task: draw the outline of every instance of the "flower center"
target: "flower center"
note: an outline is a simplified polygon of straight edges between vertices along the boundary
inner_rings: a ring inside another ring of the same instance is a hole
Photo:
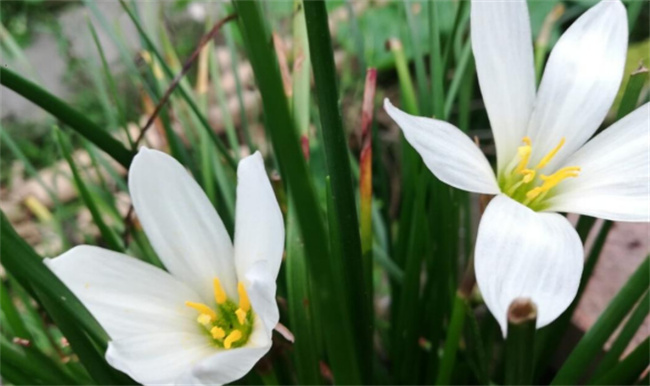
[[[562,138],[558,145],[543,157],[537,165],[531,168],[528,164],[530,160],[532,152],[532,141],[527,136],[522,139],[523,145],[518,148],[517,154],[500,175],[499,178],[499,184],[502,192],[534,210],[541,210],[545,208],[544,203],[552,189],[565,179],[578,176],[581,169],[577,166],[572,166],[561,168],[550,175],[546,175],[539,173],[555,156],[565,143],[565,138]]]
[[[218,278],[214,278],[213,282],[214,292],[214,296],[216,303],[216,311],[212,308],[204,304],[186,301],[185,305],[194,309],[200,313],[196,320],[211,338],[214,344],[218,347],[227,349],[240,347],[246,344],[253,330],[254,314],[251,308],[250,302],[243,283],[239,282],[238,286],[239,304],[237,305],[229,299],[224,291]]]

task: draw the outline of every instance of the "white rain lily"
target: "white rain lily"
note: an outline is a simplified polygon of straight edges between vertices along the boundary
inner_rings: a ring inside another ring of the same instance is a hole
[[[627,45],[627,20],[625,8],[620,1],[603,1],[588,10],[564,33],[551,52],[538,91],[535,87],[532,39],[527,6],[525,0],[509,1],[471,0],[471,38],[480,86],[496,144],[497,160],[496,173],[471,139],[454,126],[438,120],[408,115],[385,101],[385,109],[401,128],[410,144],[419,152],[428,168],[443,182],[463,190],[496,196],[487,207],[479,227],[475,252],[476,278],[486,304],[506,335],[508,306],[517,297],[530,298],[538,307],[537,328],[545,326],[558,317],[571,303],[577,292],[583,267],[583,248],[576,231],[565,217],[555,212],[570,212],[619,221],[648,221],[650,214],[649,178],[650,104],[645,104],[590,140],[605,117],[616,96],[623,76]]]
[[[272,332],[280,317],[275,297],[277,277],[282,258],[284,242],[284,227],[282,215],[265,171],[262,156],[258,152],[242,160],[238,167],[236,222],[234,245],[217,213],[199,186],[189,175],[181,164],[162,152],[142,148],[134,159],[129,174],[129,187],[135,211],[153,247],[169,272],[126,255],[91,246],[78,246],[58,257],[47,261],[48,266],[80,299],[111,337],[105,359],[112,365],[142,384],[225,384],[243,377],[270,348]]]

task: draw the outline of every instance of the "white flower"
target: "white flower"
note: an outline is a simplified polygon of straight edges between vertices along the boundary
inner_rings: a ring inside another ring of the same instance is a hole
[[[583,267],[583,248],[577,233],[566,218],[554,212],[571,212],[620,221],[648,221],[650,214],[649,201],[649,146],[650,104],[645,104],[590,140],[605,117],[618,91],[623,75],[627,44],[627,20],[625,8],[620,1],[603,1],[585,12],[561,37],[550,54],[539,89],[535,89],[532,42],[528,11],[525,0],[505,1],[472,0],[471,19],[471,38],[481,90],[491,124],[497,150],[497,170],[495,174],[487,160],[474,143],[456,127],[442,121],[408,115],[385,101],[385,109],[402,129],[407,140],[419,152],[428,168],[443,182],[463,190],[496,196],[487,207],[478,230],[475,254],[475,270],[478,284],[486,304],[506,335],[508,306],[517,297],[531,298],[538,308],[537,328],[549,324],[567,308],[576,295]]]
[[[48,266],[80,299],[111,337],[105,359],[112,365],[143,384],[221,384],[231,382],[244,376],[270,348],[272,331],[279,319],[279,311],[275,300],[276,280],[283,253],[284,227],[282,216],[264,168],[262,157],[258,152],[242,160],[238,167],[236,222],[234,246],[219,216],[199,186],[179,163],[164,153],[143,148],[134,159],[129,173],[129,187],[135,210],[150,241],[169,273],[137,259],[93,246],[77,246],[59,257],[47,261]]]

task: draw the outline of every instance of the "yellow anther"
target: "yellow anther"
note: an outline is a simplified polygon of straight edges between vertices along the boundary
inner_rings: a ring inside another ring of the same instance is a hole
[[[240,308],[238,308],[235,312],[236,315],[240,324],[244,324],[246,320],[247,312],[243,310]]]
[[[526,136],[522,138],[522,140],[526,145],[531,146],[532,146],[532,142],[530,138],[531,137]]]
[[[187,301],[186,300],[185,305],[198,311],[202,314],[206,314],[210,317],[211,321],[215,321],[217,319],[217,315],[215,311],[214,311],[209,307],[201,303],[198,303]]]
[[[542,188],[543,187],[536,187],[527,192],[526,197],[530,200],[532,200],[536,198],[540,194],[544,191]]]
[[[197,318],[197,322],[202,325],[206,326],[206,327],[211,323],[212,319],[211,315],[203,313],[201,313]]]
[[[213,280],[214,296],[217,303],[218,304],[223,304],[227,300],[227,296],[218,278],[214,278]]]
[[[542,159],[535,168],[540,169],[546,166],[562,147],[563,146],[565,142],[565,138],[563,137],[558,145],[543,157]]]
[[[525,169],[519,172],[519,173],[524,175],[523,180],[524,183],[528,183],[532,181],[535,177],[536,175],[536,171],[532,169]]]
[[[225,336],[225,332],[222,328],[214,326],[210,331],[211,334],[214,339],[220,340],[224,338]]]
[[[576,166],[572,166],[570,167],[566,167],[559,170],[549,176],[543,175],[540,176],[543,182],[542,186],[531,189],[527,194],[527,198],[532,200],[533,199],[543,192],[549,191],[551,189],[567,178],[576,177],[579,175],[581,168]]]
[[[229,349],[231,348],[233,343],[234,343],[242,338],[242,334],[241,331],[237,330],[233,330],[226,338],[224,341],[224,347],[225,349]]]
[[[522,171],[527,167],[532,151],[532,149],[531,145],[525,145],[527,146],[522,146],[518,147],[518,155],[520,159],[520,161],[516,169],[516,172],[520,173]]]
[[[239,303],[239,308],[245,312],[248,312],[250,309],[250,302],[246,291],[243,283],[239,281],[238,285]]]

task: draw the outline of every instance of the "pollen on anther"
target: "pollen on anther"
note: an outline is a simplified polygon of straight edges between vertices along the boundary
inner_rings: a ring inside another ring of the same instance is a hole
[[[228,335],[224,341],[224,347],[225,349],[229,349],[231,348],[233,343],[234,343],[242,338],[242,332],[238,330],[234,330]]]
[[[246,320],[246,315],[247,315],[246,311],[245,311],[240,308],[238,308],[235,312],[236,315],[240,324],[244,324]]]
[[[212,320],[211,316],[207,314],[203,313],[197,317],[197,322],[202,325],[206,326],[209,325]]]
[[[246,291],[243,283],[239,281],[238,285],[239,303],[239,308],[246,312],[250,311],[250,302]]]
[[[225,336],[225,332],[222,328],[214,326],[210,331],[211,334],[213,338],[219,340],[224,338]]]

